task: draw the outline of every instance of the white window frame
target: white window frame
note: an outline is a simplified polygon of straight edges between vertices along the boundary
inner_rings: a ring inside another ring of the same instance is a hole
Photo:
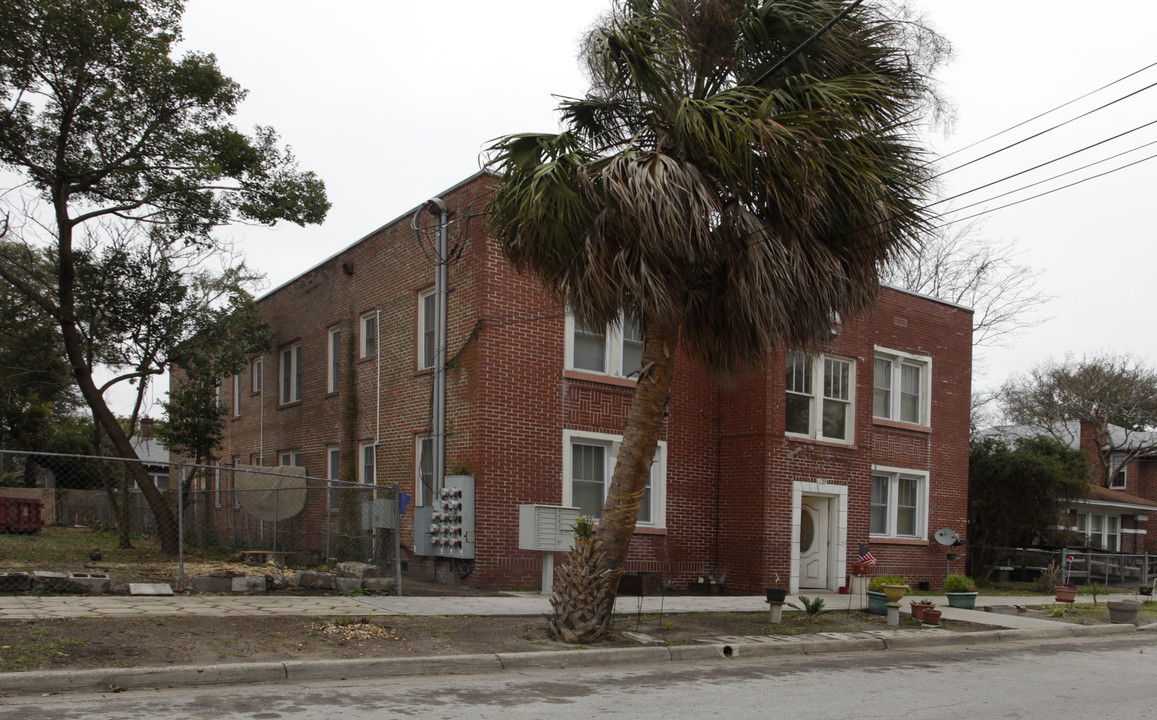
[[[603,330],[604,357],[601,370],[577,366],[575,360],[576,336],[582,329],[569,312],[566,317],[565,332],[565,344],[566,370],[621,378],[636,379],[639,367],[629,367],[632,363],[627,359],[632,353],[632,349],[637,347],[638,356],[642,356],[642,331],[637,340],[627,337],[625,319],[621,318],[619,322],[610,324]],[[592,337],[598,337],[598,332],[588,332]],[[633,326],[638,330],[638,325],[634,322]]]
[[[1086,544],[1092,548],[1094,538],[1098,541],[1101,549],[1108,552],[1116,552],[1120,551],[1121,533],[1121,516],[1087,512],[1077,512],[1076,517],[1076,525],[1072,530],[1085,535]],[[1094,519],[1099,523],[1100,529],[1094,529]],[[1110,524],[1114,529],[1110,532]]]
[[[326,476],[328,480],[340,480],[340,446],[328,446],[326,452],[327,471]],[[340,499],[339,494],[340,486],[333,483],[327,484],[327,499],[330,513],[339,511],[339,503]]]
[[[429,434],[415,436],[415,491],[414,496],[416,505],[428,505],[433,503],[434,481],[433,453],[434,447],[434,436]],[[427,497],[425,479],[425,475],[429,476],[430,497]],[[425,453],[429,448],[429,462],[424,465]]]
[[[338,393],[340,389],[341,364],[341,327],[337,326],[329,329],[327,336],[327,393]]]
[[[281,364],[279,371],[280,400],[283,405],[301,401],[302,393],[302,346],[300,342],[282,349],[280,354]]]
[[[279,452],[279,465],[286,466],[303,467],[303,462],[302,454],[300,451],[290,450]]]
[[[1122,453],[1112,453],[1110,456],[1110,470],[1111,474],[1108,487],[1115,490],[1123,490],[1127,488],[1127,473],[1126,469],[1127,465],[1125,462],[1126,454]]]
[[[876,346],[872,369],[873,384],[872,413],[874,418],[920,426],[929,427],[931,422],[931,390],[932,358]],[[918,405],[919,418],[914,421],[910,419],[902,419],[903,409],[902,377],[904,367],[918,367],[921,373],[919,390],[920,394]],[[876,386],[876,360],[887,361],[890,365],[888,396],[881,404],[876,401],[880,388]],[[883,405],[882,411],[877,405]]]
[[[233,375],[232,402],[232,413],[234,417],[240,417],[241,413],[241,377],[239,373]]]
[[[359,443],[358,464],[358,470],[359,482],[365,485],[374,485],[376,481],[376,444],[372,441]]]
[[[436,311],[436,297],[434,289],[418,293],[417,355],[419,370],[428,370],[433,368],[438,350],[436,343],[437,322]],[[427,309],[427,301],[432,301],[433,307]]]
[[[605,500],[611,481],[612,475],[622,443],[622,435],[571,430],[564,430],[562,446],[562,505],[573,506],[572,477],[572,449],[575,444],[596,445],[606,448],[603,492]],[[659,441],[656,456],[652,464],[651,488],[651,522],[638,521],[637,527],[666,528],[667,447],[666,441]]]
[[[870,515],[872,506],[871,499],[869,501],[869,536],[876,538],[888,538],[928,540],[929,473],[924,471],[872,465],[869,486],[869,498],[871,498],[875,477],[885,477],[888,481],[888,490],[885,533],[872,532]],[[897,532],[898,502],[899,483],[901,479],[917,481],[917,499],[915,509],[915,534],[901,534]]]
[[[810,392],[788,387],[785,379],[785,434],[792,437],[800,437],[842,444],[853,444],[855,439],[856,376],[857,366],[855,359],[831,354],[813,354],[790,352],[785,355],[784,367],[785,377],[788,365],[794,358],[802,358],[805,372],[809,372]],[[786,423],[786,402],[788,394],[808,398],[808,429],[806,433],[788,430]],[[840,404],[844,409],[845,438],[825,435],[824,411],[825,404],[830,402]],[[847,365],[848,373],[847,381],[839,383],[846,393],[846,397],[824,395],[826,391],[825,376],[829,362]]]
[[[258,357],[252,363],[252,385],[251,392],[259,394],[263,392],[263,358]]]
[[[378,334],[378,319],[376,311],[362,315],[360,319],[360,331],[359,358],[369,358],[377,356]]]

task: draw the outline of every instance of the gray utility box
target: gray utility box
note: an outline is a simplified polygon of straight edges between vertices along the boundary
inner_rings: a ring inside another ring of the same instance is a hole
[[[397,530],[399,521],[398,500],[390,490],[385,490],[386,497],[382,497],[369,501],[363,502],[361,506],[362,516],[362,530],[376,529]]]
[[[437,491],[431,505],[415,507],[415,530],[414,553],[420,555],[474,560],[476,543],[475,530],[475,479],[471,476],[458,475],[445,477],[443,487]]]
[[[566,552],[572,549],[574,541],[573,528],[580,513],[579,508],[541,505],[520,505],[519,510],[519,549],[547,552]]]

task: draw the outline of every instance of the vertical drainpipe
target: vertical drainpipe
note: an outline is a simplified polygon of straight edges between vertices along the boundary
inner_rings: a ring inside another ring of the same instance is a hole
[[[435,256],[437,262],[435,280],[435,340],[433,429],[433,489],[436,496],[444,485],[445,469],[445,426],[446,380],[445,376],[448,275],[448,207],[441,198],[433,198],[427,202],[426,211],[438,217],[438,225]]]

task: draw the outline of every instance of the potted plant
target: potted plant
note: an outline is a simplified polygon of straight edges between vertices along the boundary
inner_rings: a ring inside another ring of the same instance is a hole
[[[1135,624],[1141,607],[1141,602],[1134,600],[1125,599],[1117,601],[1107,601],[1106,604],[1108,608],[1110,617],[1110,623],[1119,624]]]
[[[915,619],[923,621],[926,611],[935,607],[934,602],[929,598],[925,598],[918,601],[912,601],[909,606],[910,608],[911,616]]]
[[[903,583],[886,583],[882,585],[882,589],[887,599],[889,604],[896,604],[907,594],[909,587]]]
[[[764,589],[767,602],[772,603],[781,603],[785,602],[788,590],[784,588],[776,587],[772,587]],[[780,581],[780,577],[777,573],[773,573],[775,577],[775,580],[777,587]]]
[[[1143,596],[1152,596],[1153,589],[1152,585],[1147,584],[1139,585],[1138,593]]]
[[[894,576],[882,575],[872,578],[868,585],[867,593],[868,603],[868,610],[871,614],[880,615],[887,615],[887,597],[883,590],[883,585],[899,585],[904,586],[905,578],[901,576]]]
[[[941,610],[934,607],[929,607],[924,610],[922,615],[921,622],[928,625],[939,625],[942,614]]]
[[[870,571],[871,564],[867,563],[853,562],[851,565],[851,571],[854,576],[866,576]]]
[[[966,609],[974,609],[977,594],[975,582],[968,576],[961,574],[951,574],[945,579],[944,590],[950,607]]]
[[[1057,602],[1074,603],[1077,590],[1076,585],[1071,583],[1066,583],[1055,586],[1055,597]]]

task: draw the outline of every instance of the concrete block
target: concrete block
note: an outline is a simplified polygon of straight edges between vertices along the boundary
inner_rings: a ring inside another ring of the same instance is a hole
[[[238,576],[231,578],[231,592],[266,592],[266,583],[264,575],[257,576]]]
[[[233,578],[225,577],[216,577],[211,575],[209,576],[194,576],[192,579],[192,591],[198,593],[222,593],[231,591]]]
[[[342,577],[340,576],[336,578],[336,589],[340,592],[346,592],[361,589],[363,581],[359,578],[347,577]]]
[[[32,584],[33,588],[41,591],[67,594],[85,592],[86,589],[71,580],[68,575],[64,573],[44,571],[32,571]]]
[[[342,562],[337,565],[337,576],[340,578],[356,578],[360,579],[381,577],[381,569],[374,565],[360,562]]]
[[[30,590],[32,581],[30,575],[26,572],[0,572],[0,592],[20,592]]]
[[[376,592],[389,592],[393,590],[394,583],[392,579],[378,578],[365,578],[363,582],[363,586],[367,591]]]
[[[103,593],[109,592],[111,588],[111,579],[107,574],[71,573],[68,579],[85,588],[88,592]]]
[[[155,596],[171,596],[174,594],[170,585],[163,583],[130,583],[129,587],[130,591],[130,595]]]
[[[335,586],[335,575],[328,573],[313,571],[299,571],[295,572],[295,582],[298,586],[303,587],[326,589],[333,589]]]

